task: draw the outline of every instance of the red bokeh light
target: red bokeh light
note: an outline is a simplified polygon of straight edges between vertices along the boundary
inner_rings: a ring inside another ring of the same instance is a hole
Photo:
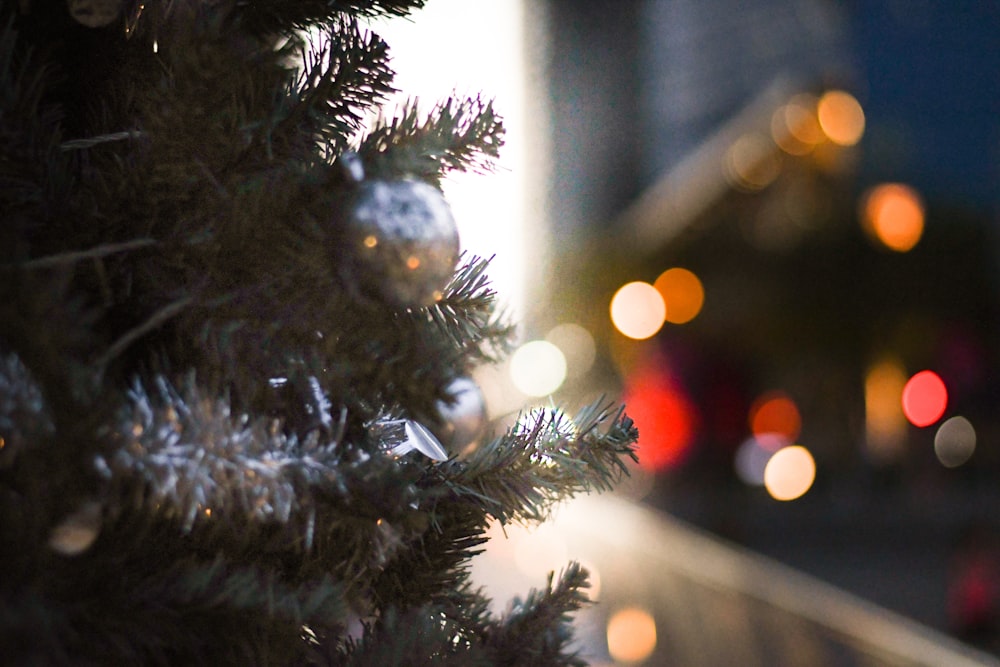
[[[784,436],[790,444],[798,438],[801,428],[801,415],[795,402],[787,395],[779,391],[773,391],[761,395],[752,404],[749,415],[749,423],[752,433],[758,436],[769,433]]]
[[[627,381],[623,399],[628,407],[627,411],[639,429],[638,453],[640,465],[647,470],[662,471],[675,467],[680,464],[691,447],[699,420],[697,410],[678,381],[663,370],[655,367],[648,367],[634,373]]]
[[[914,426],[925,427],[937,422],[944,413],[947,407],[948,395],[946,387],[942,379],[935,372],[928,370],[924,370],[916,374],[909,379],[904,387],[902,395],[902,405],[905,416]]]

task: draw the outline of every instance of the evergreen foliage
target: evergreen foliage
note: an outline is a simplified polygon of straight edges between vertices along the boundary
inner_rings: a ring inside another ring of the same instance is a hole
[[[7,664],[575,665],[568,615],[585,602],[586,573],[574,564],[496,619],[468,578],[468,561],[483,545],[488,521],[543,521],[552,505],[577,493],[608,489],[633,455],[636,429],[620,408],[596,403],[572,420],[557,409],[522,415],[517,425],[440,464],[418,453],[393,456],[399,418],[441,427],[449,383],[507,352],[512,329],[497,312],[484,258],[464,257],[435,305],[403,308],[371,296],[344,240],[347,153],[360,159],[367,177],[419,179],[436,186],[449,170],[489,170],[503,141],[502,125],[490,101],[447,99],[422,115],[414,103],[365,127],[393,90],[388,47],[363,21],[373,15],[406,16],[421,0],[124,1],[119,19],[102,29],[76,25],[61,0],[5,1],[0,12],[0,572],[0,650]]]

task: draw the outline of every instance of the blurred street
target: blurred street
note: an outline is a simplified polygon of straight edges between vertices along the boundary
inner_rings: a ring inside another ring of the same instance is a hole
[[[494,596],[498,611],[514,596],[544,584],[545,571],[562,568],[569,553],[592,572],[592,605],[576,615],[580,652],[594,665],[748,666],[914,666],[961,667],[1000,665],[1000,657],[965,646],[932,625],[940,616],[944,582],[937,567],[946,556],[937,549],[920,550],[910,541],[886,539],[884,535],[868,543],[852,533],[816,538],[815,531],[789,538],[802,524],[761,525],[756,545],[781,555],[775,560],[706,533],[672,517],[614,496],[589,496],[561,508],[554,520],[532,531],[516,527],[494,531],[488,551],[474,560],[473,577]],[[825,581],[778,563],[795,559]],[[913,620],[906,612],[921,606],[928,625]]]

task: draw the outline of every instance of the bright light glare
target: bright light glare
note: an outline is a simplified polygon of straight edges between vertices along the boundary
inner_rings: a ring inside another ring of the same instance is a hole
[[[587,373],[593,365],[596,359],[596,343],[588,330],[581,326],[573,323],[565,323],[557,326],[548,332],[545,339],[558,347],[566,358],[567,366],[567,377],[580,377]]]
[[[701,311],[704,301],[704,289],[700,280],[694,273],[687,269],[676,267],[663,272],[655,281],[654,286],[663,298],[666,308],[665,320],[675,324],[686,323],[695,318]]]
[[[536,578],[545,576],[549,571],[557,571],[566,565],[568,558],[568,550],[564,540],[559,534],[556,528],[551,525],[542,525],[535,531],[518,535],[514,548],[514,561],[516,566],[521,573],[529,577]]]
[[[807,449],[799,445],[793,445],[780,450],[771,457],[766,466],[764,474],[764,482],[766,490],[775,500],[788,501],[797,499],[806,493],[811,487],[815,479],[816,470],[815,461]]]
[[[944,413],[947,407],[948,395],[946,387],[942,379],[935,372],[928,370],[924,370],[911,377],[904,387],[902,395],[902,408],[907,419],[914,425],[918,427],[926,427],[936,422]]]
[[[875,240],[890,249],[899,252],[907,252],[917,244],[922,236],[925,222],[924,206],[921,197],[913,188],[900,183],[885,183],[874,188],[865,196],[862,214],[862,221],[865,231]]]
[[[565,380],[567,367],[564,355],[556,345],[544,340],[537,340],[524,343],[510,358],[510,373],[511,379],[516,388],[526,395],[535,397],[546,396],[556,391]]]
[[[855,97],[845,91],[835,90],[828,91],[820,98],[817,109],[818,120],[821,128],[826,135],[833,143],[844,146],[852,146],[859,142],[864,132],[865,126],[865,117],[861,106]]]
[[[617,330],[627,337],[638,340],[650,338],[658,332],[664,323],[666,314],[666,306],[660,293],[654,286],[644,282],[638,281],[626,284],[618,290],[612,299],[610,307],[611,320]]]
[[[492,284],[515,319],[523,320],[528,255],[525,221],[540,219],[541,212],[529,209],[526,175],[530,155],[525,100],[526,85],[523,42],[523,3],[504,0],[436,0],[405,18],[382,18],[370,21],[373,30],[389,44],[395,86],[399,92],[384,107],[389,114],[408,99],[419,99],[421,109],[426,112],[434,104],[454,96],[493,99],[506,131],[497,169],[490,173],[451,173],[441,184],[459,228],[463,251],[483,257],[495,256],[488,271]],[[490,17],[490,30],[480,30],[483,15]]]
[[[961,416],[954,416],[943,422],[936,432],[934,440],[935,453],[942,465],[951,468],[957,467],[967,462],[974,452],[976,445],[976,432],[969,420]]]
[[[778,391],[764,393],[756,399],[750,408],[749,423],[752,432],[756,435],[769,434],[778,434],[784,437],[789,441],[793,441],[798,438],[801,427],[801,418],[799,410],[795,402],[785,393]]]
[[[647,610],[637,607],[628,607],[615,612],[608,621],[607,632],[608,650],[611,657],[616,661],[624,663],[638,663],[647,659],[655,650],[657,639],[656,622]]]
[[[869,453],[877,462],[886,463],[896,460],[902,455],[905,442],[906,420],[902,408],[901,398],[907,379],[901,363],[893,359],[885,359],[871,366],[865,378],[865,407],[866,443]]]

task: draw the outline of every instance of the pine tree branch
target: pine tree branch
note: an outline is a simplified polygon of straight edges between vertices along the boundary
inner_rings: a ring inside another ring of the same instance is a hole
[[[155,245],[156,241],[152,239],[137,239],[118,243],[110,243],[85,250],[69,251],[18,263],[16,267],[23,270],[31,270],[51,268],[62,265],[70,264],[89,259],[99,259],[110,255]]]
[[[45,100],[46,93],[56,76],[51,67],[42,61],[33,49],[18,44],[19,35],[15,27],[15,17],[11,16],[0,29],[0,153],[0,207],[6,224],[0,230],[0,246],[6,254],[15,253],[26,238],[31,236],[32,228],[53,213],[64,212],[73,182],[65,156],[59,154],[61,110]]]
[[[343,14],[365,17],[386,16],[402,17],[424,6],[426,0],[300,0],[293,2],[286,0],[259,0],[240,5],[240,21],[248,31],[259,34],[279,34],[307,28],[316,24],[328,22]]]
[[[411,175],[436,184],[448,170],[490,172],[503,144],[504,131],[501,120],[494,110],[492,101],[485,102],[479,97],[460,100],[453,97],[439,103],[423,118],[416,101],[409,101],[397,115],[390,119],[382,118],[361,142],[357,150],[374,175],[385,176]]]
[[[312,39],[308,46],[298,45],[299,55],[303,64],[302,70],[286,91],[287,98],[275,109],[278,115],[272,122],[274,136],[299,136],[311,151],[319,140],[325,142],[325,150],[334,157],[347,148],[347,138],[356,133],[369,109],[384,100],[394,90],[391,84],[393,74],[388,65],[388,50],[384,41],[373,33],[361,31],[357,23],[342,19],[333,23],[326,32]]]
[[[159,309],[148,318],[140,325],[131,329],[120,337],[103,353],[96,359],[95,364],[98,368],[103,368],[122,353],[126,348],[140,338],[161,326],[166,322],[175,317],[193,302],[191,297],[183,297]]]
[[[609,489],[616,480],[628,473],[621,457],[636,458],[634,448],[638,432],[621,407],[614,414],[609,406],[599,401],[585,407],[574,421],[557,409],[525,415],[507,434],[480,447],[462,462],[449,462],[440,468],[447,482],[458,497],[473,499],[481,503],[485,510],[502,522],[543,520],[552,506],[579,493]]]
[[[366,624],[361,639],[347,642],[344,656],[329,663],[346,667],[416,667],[429,664],[456,667],[486,667],[493,664],[474,637],[467,636],[461,624],[444,614],[435,606],[427,605],[402,611],[395,607],[387,608],[378,622]]]
[[[573,637],[570,614],[580,609],[590,601],[581,590],[588,587],[588,573],[577,563],[571,562],[553,587],[553,573],[549,574],[545,590],[532,590],[524,600],[516,599],[512,602],[506,614],[486,632],[485,644],[490,648],[493,664],[515,664],[527,666],[582,667],[586,664],[578,655],[564,653]]]
[[[496,313],[496,292],[492,289],[486,272],[491,261],[472,256],[456,273],[441,300],[427,310],[426,315],[447,339],[451,340],[457,351],[475,360],[489,362],[496,361],[510,351],[510,341],[513,334],[513,326],[504,322],[505,317]],[[423,317],[425,312],[413,312],[413,317]]]

